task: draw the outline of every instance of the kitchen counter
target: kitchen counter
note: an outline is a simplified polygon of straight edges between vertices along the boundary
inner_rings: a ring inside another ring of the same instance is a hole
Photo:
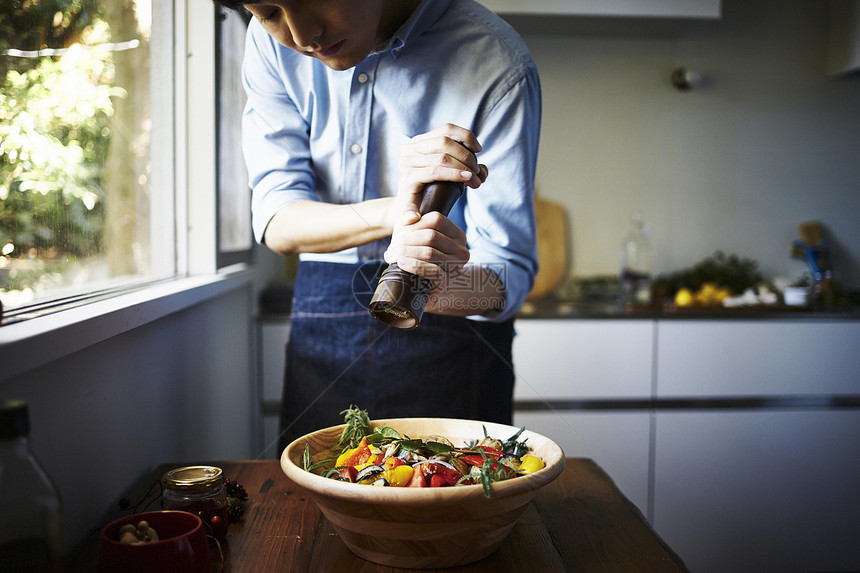
[[[563,473],[539,492],[500,548],[493,555],[473,564],[444,571],[493,571],[530,572],[534,571],[669,572],[688,571],[683,562],[654,532],[634,505],[621,494],[607,474],[593,460],[568,457]],[[225,542],[211,551],[213,571],[229,572],[274,571],[406,571],[375,565],[352,554],[304,490],[286,477],[276,460],[254,461],[214,462],[230,479],[242,484],[249,495],[244,520],[230,524]],[[161,465],[131,489],[128,499],[141,500],[140,512],[160,509],[160,501],[151,488],[166,471],[187,463]],[[72,571],[94,571],[97,557],[97,532],[92,533],[70,563]]]
[[[815,311],[811,308],[780,305],[761,305],[732,308],[716,307],[692,307],[680,308],[670,304],[634,305],[623,307],[617,303],[605,302],[571,301],[548,297],[538,300],[525,302],[516,316],[521,319],[680,319],[747,319],[754,320],[787,319],[814,320],[860,320],[860,309],[830,312]]]

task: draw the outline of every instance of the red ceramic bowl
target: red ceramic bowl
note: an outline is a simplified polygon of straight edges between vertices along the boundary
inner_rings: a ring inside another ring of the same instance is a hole
[[[117,520],[104,527],[100,536],[98,571],[104,573],[209,573],[210,564],[208,543],[202,521],[199,517],[191,513],[180,511],[155,511],[127,516]],[[139,544],[119,543],[118,532],[123,525],[130,523],[136,526],[143,519],[158,533],[159,541]]]

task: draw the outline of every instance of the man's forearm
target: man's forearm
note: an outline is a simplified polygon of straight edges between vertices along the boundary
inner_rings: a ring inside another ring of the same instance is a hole
[[[265,244],[274,251],[282,254],[335,252],[345,249],[362,245],[391,235],[390,209],[394,198],[379,198],[360,203],[340,205],[313,201],[299,201],[286,206],[276,213],[267,226],[264,237]]]
[[[440,288],[434,289],[425,311],[431,313],[458,316],[484,315],[491,312],[502,310],[506,302],[506,298],[504,284],[497,274],[487,268],[476,265],[466,265],[461,273],[455,277],[446,279]]]

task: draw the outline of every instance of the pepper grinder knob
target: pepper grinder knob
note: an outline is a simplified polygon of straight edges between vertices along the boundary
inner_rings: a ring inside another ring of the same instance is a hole
[[[402,270],[396,263],[391,263],[381,275],[376,289],[369,305],[370,314],[390,327],[406,330],[418,328],[433,285],[428,279]],[[465,188],[463,183],[440,181],[425,185],[423,199],[418,211],[422,215],[436,211],[447,216],[453,206],[464,192]]]

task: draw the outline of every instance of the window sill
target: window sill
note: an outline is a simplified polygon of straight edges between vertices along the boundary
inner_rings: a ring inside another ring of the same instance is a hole
[[[105,300],[90,303],[44,316],[0,327],[0,362],[3,366],[1,378],[7,378],[37,367],[161,318],[249,284],[253,281],[252,271],[246,265],[235,265],[212,275],[200,275],[169,280]]]

